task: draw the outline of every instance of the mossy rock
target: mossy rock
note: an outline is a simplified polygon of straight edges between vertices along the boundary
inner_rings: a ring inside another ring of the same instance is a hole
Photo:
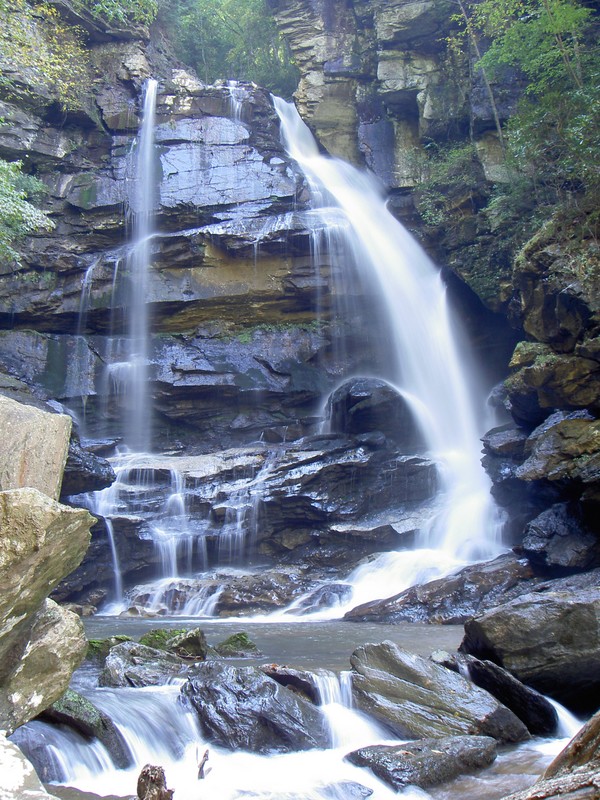
[[[176,637],[189,633],[187,629],[157,628],[149,631],[139,638],[139,644],[159,650],[172,651],[168,643]]]
[[[222,642],[216,645],[215,649],[218,654],[224,657],[244,657],[261,656],[262,654],[256,645],[248,636],[245,632],[240,632],[232,635]]]
[[[184,631],[177,633],[168,640],[166,644],[166,649],[170,652],[175,654],[181,658],[197,660],[205,660],[213,651],[208,645],[204,634],[201,629],[197,628],[192,630]]]
[[[111,648],[118,644],[128,641],[132,641],[131,637],[126,635],[119,634],[103,639],[88,639],[88,648],[86,656],[87,659],[91,659],[104,660],[108,654]]]

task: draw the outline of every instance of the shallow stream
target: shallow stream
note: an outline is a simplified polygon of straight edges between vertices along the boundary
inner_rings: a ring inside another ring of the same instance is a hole
[[[175,789],[174,800],[231,800],[248,796],[260,800],[350,800],[363,795],[355,794],[355,783],[370,788],[372,800],[390,800],[397,797],[443,800],[495,800],[533,783],[549,761],[569,739],[533,740],[517,747],[500,748],[498,758],[492,767],[426,792],[411,787],[398,795],[375,778],[369,770],[357,768],[344,761],[344,755],[360,746],[393,741],[384,730],[335,698],[322,708],[332,733],[332,746],[326,750],[264,756],[224,750],[203,741],[194,717],[178,703],[179,685],[141,689],[96,688],[97,668],[87,665],[75,674],[72,685],[113,718],[123,733],[136,761],[129,770],[116,770],[100,746],[93,747],[71,734],[53,744],[67,777],[62,781],[75,789],[52,785],[49,790],[66,800],[83,800],[96,795],[113,798],[135,796],[137,777],[142,766],[148,762],[164,766],[169,787]],[[328,669],[337,673],[349,669],[349,657],[357,645],[389,639],[406,649],[425,656],[437,649],[455,650],[462,636],[462,626],[390,625],[332,622],[253,623],[249,620],[143,619],[96,617],[85,621],[89,638],[102,638],[118,633],[137,638],[154,627],[190,628],[201,625],[211,646],[244,629],[262,652],[260,658],[237,660],[241,664],[277,663],[308,670]],[[208,746],[210,771],[202,782],[197,780],[197,761]],[[46,732],[49,726],[34,722]]]

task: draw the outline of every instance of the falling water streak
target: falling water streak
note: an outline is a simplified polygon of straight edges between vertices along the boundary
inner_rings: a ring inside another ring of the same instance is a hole
[[[129,362],[131,366],[127,404],[126,440],[129,447],[136,452],[148,452],[151,439],[151,412],[148,394],[148,320],[147,297],[148,274],[151,255],[151,242],[154,220],[156,176],[155,171],[154,136],[157,90],[157,80],[149,79],[145,88],[141,126],[137,144],[135,175],[130,203],[133,213],[133,247],[129,263],[130,273],[130,299]]]
[[[564,738],[572,739],[579,731],[582,727],[584,723],[577,718],[567,709],[555,700],[546,696],[546,700],[553,706],[556,711],[558,719],[557,737]]]
[[[348,250],[355,253],[360,269],[369,270],[367,280],[371,288],[378,287],[393,344],[389,359],[393,363],[392,382],[417,398],[420,406],[428,409],[427,420],[419,420],[432,454],[441,463],[440,474],[446,498],[445,511],[429,531],[423,531],[423,542],[451,557],[458,557],[465,561],[492,556],[499,551],[492,535],[498,525],[490,495],[490,483],[480,463],[480,442],[472,400],[472,378],[460,360],[458,340],[447,307],[444,287],[439,272],[404,228],[388,211],[372,180],[340,160],[322,157],[312,136],[291,104],[274,97],[274,104],[281,121],[283,135],[289,155],[297,161],[307,178],[317,204],[329,203],[345,214],[352,237]]]
[[[122,576],[119,558],[114,535],[114,530],[112,522],[110,519],[106,519],[105,522],[107,532],[109,540],[113,568],[114,582],[115,602],[119,604],[123,603],[123,587]]]

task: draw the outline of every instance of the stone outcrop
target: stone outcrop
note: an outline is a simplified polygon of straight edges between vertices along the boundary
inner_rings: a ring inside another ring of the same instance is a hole
[[[26,797],[30,800],[57,800],[56,796],[48,793],[45,789],[31,764],[16,745],[6,739],[4,733],[0,733],[0,764],[2,769],[3,779],[2,795],[4,800],[22,800]]]
[[[576,710],[595,711],[600,701],[598,670],[600,659],[600,633],[599,624],[600,592],[596,585],[586,589],[580,589],[577,593],[549,591],[528,594],[466,622],[461,650],[481,658],[493,661],[508,670],[524,683]]]
[[[373,716],[401,738],[413,738],[464,735],[479,735],[490,736],[502,742],[515,742],[530,738],[526,727],[509,709],[499,703],[488,693],[476,687],[461,676],[418,656],[402,650],[390,641],[379,644],[368,644],[357,649],[351,656],[353,697],[356,707]]]
[[[134,642],[130,641],[118,644],[111,648],[106,658],[104,666],[99,678],[99,685],[110,687],[137,687],[163,685],[169,682],[172,678],[182,674],[185,670],[185,665],[181,658],[173,654]]]

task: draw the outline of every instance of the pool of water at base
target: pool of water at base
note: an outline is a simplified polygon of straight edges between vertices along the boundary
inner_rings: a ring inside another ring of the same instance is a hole
[[[136,639],[153,628],[202,628],[210,645],[214,645],[236,632],[245,631],[260,650],[261,656],[237,661],[243,664],[277,663],[300,669],[326,669],[337,671],[349,669],[349,656],[356,647],[367,642],[393,641],[401,648],[426,656],[435,650],[455,651],[463,635],[463,626],[444,626],[409,624],[387,625],[335,621],[319,622],[266,623],[237,618],[233,620],[170,618],[147,619],[104,617],[97,616],[84,621],[88,638],[103,638],[116,634],[124,634]],[[397,795],[382,788],[376,791],[375,797],[403,797],[407,800],[496,800],[531,785],[568,740],[533,740],[516,747],[501,747],[495,763],[489,768],[471,775],[466,775],[427,792],[412,787]],[[94,800],[98,797],[121,800],[124,795],[104,792],[101,783],[93,788],[98,794],[62,786],[50,785],[49,790],[63,800]],[[74,676],[73,687],[85,691],[95,684],[97,671],[89,668],[80,671]],[[198,800],[219,800],[221,792],[212,793],[209,777],[198,786]],[[291,785],[290,792],[268,794],[269,800],[295,796]],[[372,775],[366,770],[360,770],[353,779],[360,782],[360,773]],[[267,797],[263,791],[243,796]],[[213,748],[214,758],[219,758],[218,748]],[[315,753],[315,770],[320,767]],[[273,756],[273,765],[282,756]],[[132,776],[131,792],[136,791]],[[306,761],[306,768],[310,769],[311,761]],[[174,800],[178,800],[176,790]]]

